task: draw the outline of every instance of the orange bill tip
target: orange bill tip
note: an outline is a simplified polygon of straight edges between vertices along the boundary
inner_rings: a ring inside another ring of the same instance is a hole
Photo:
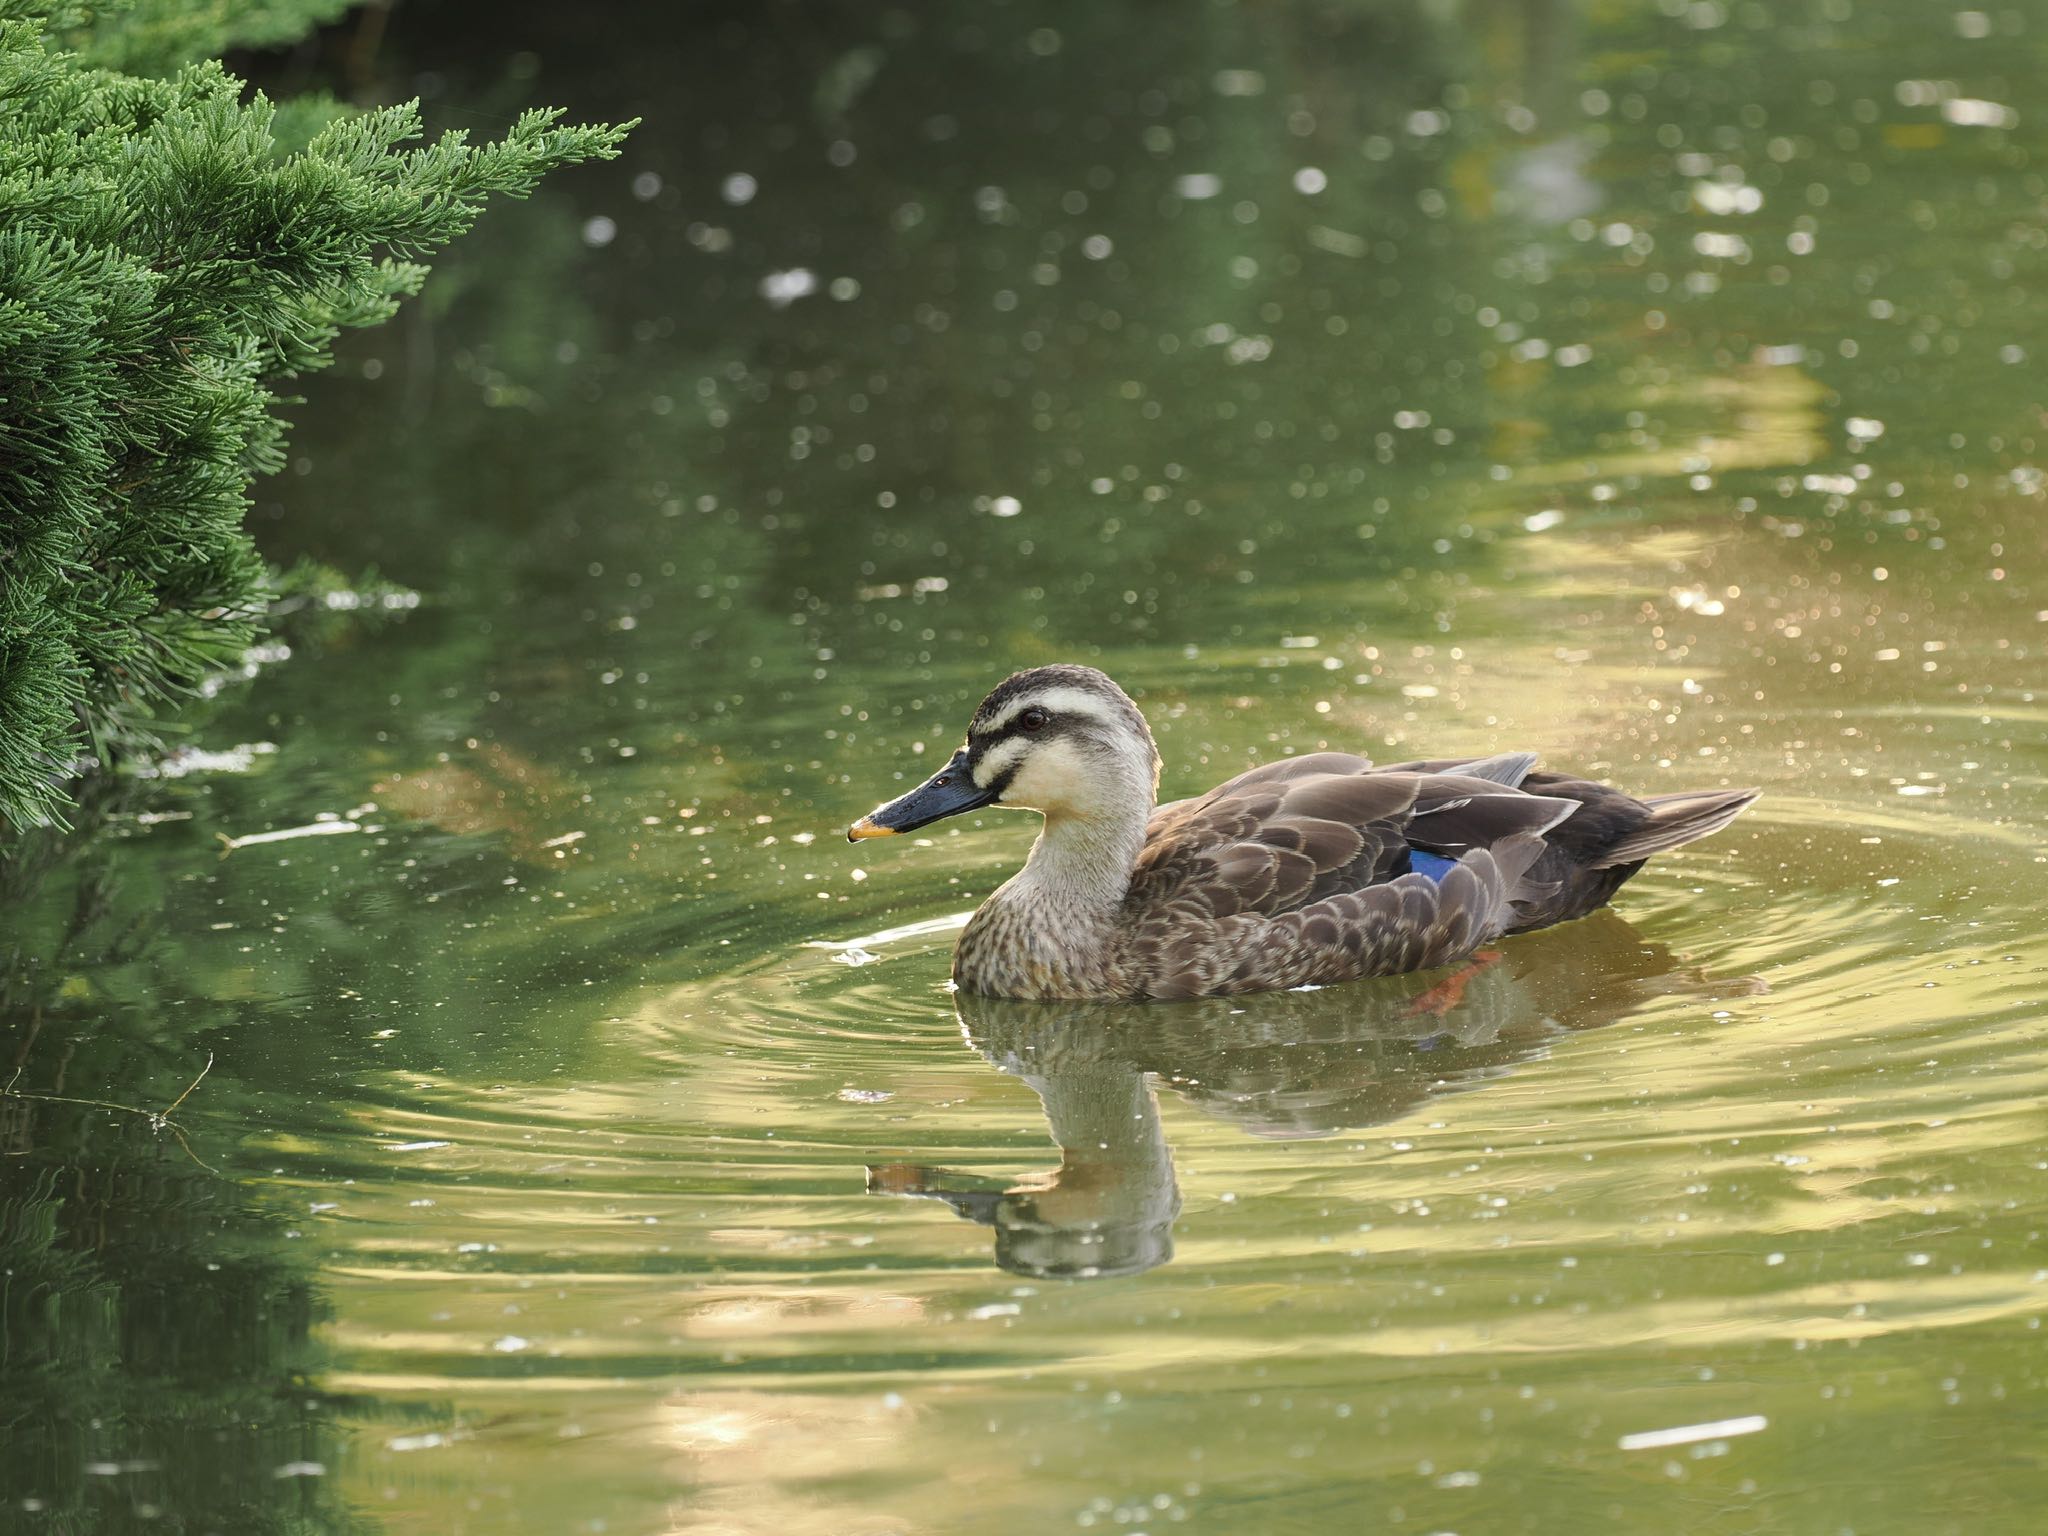
[[[895,830],[877,823],[870,817],[864,816],[849,827],[847,834],[848,841],[852,842],[879,837],[896,835]]]

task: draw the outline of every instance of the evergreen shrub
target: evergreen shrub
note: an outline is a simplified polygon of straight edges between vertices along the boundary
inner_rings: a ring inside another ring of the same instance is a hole
[[[553,167],[614,155],[627,127],[562,125],[555,110],[527,111],[497,143],[472,144],[457,130],[425,143],[417,103],[354,113],[318,102],[281,110],[212,61],[177,64],[180,51],[294,36],[343,9],[337,0],[218,0],[201,7],[147,0],[106,15],[49,0],[0,0],[0,830],[60,821],[79,760],[145,735],[151,714],[235,662],[260,628],[273,588],[244,524],[252,479],[281,466],[286,381],[327,364],[339,329],[381,323],[424,279],[423,259],[469,228],[490,194],[522,198]],[[139,73],[154,55],[163,75]]]

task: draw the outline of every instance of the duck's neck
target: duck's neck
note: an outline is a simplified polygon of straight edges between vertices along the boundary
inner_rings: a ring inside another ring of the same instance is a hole
[[[1023,870],[1011,881],[1011,894],[1043,909],[1059,910],[1073,918],[1111,920],[1123,901],[1143,842],[1152,799],[1148,792],[1136,795],[1114,813],[1083,816],[1069,814],[1049,816]]]
[[[1118,972],[1122,908],[1145,837],[1154,792],[1150,775],[1131,774],[1095,778],[1089,811],[1052,810],[1024,868],[986,900],[965,929],[955,955],[954,980],[966,992],[1020,998],[1082,998],[1120,996],[1127,991]]]

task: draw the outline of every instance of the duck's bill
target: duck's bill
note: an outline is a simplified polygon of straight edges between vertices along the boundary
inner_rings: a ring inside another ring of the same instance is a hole
[[[854,823],[847,832],[849,842],[909,832],[945,818],[982,808],[996,800],[995,792],[977,786],[967,765],[964,748],[939,772],[909,793],[880,807]]]
[[[1006,1194],[1000,1181],[916,1164],[887,1164],[868,1167],[866,1186],[868,1193],[937,1199],[951,1207],[958,1215],[983,1225],[995,1225],[999,1207]]]

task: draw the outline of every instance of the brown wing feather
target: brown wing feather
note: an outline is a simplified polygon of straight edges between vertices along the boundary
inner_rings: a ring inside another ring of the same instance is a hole
[[[1127,906],[1136,914],[1184,902],[1215,918],[1246,914],[1275,916],[1341,893],[1380,884],[1404,870],[1409,843],[1457,856],[1469,849],[1487,847],[1520,833],[1542,833],[1576,810],[1578,802],[1522,793],[1490,780],[1459,775],[1374,772],[1364,759],[1341,753],[1319,753],[1253,769],[1197,800],[1178,802],[1154,816],[1135,869]]]
[[[1420,779],[1372,774],[1365,760],[1348,754],[1324,753],[1274,764],[1235,779],[1196,801],[1179,803],[1153,818],[1134,872],[1128,905],[1137,914],[1185,902],[1217,918],[1246,913],[1278,914],[1323,897],[1342,885],[1368,884],[1391,873],[1403,846],[1398,830],[1414,804]]]
[[[1754,798],[1751,791],[1702,792],[1641,802],[1606,786],[1534,770],[1535,754],[1512,751],[1489,758],[1422,761],[1379,770],[1350,753],[1319,753],[1254,768],[1203,796],[1163,807],[1153,815],[1126,901],[1128,983],[1139,997],[1191,997],[1335,982],[1446,965],[1504,934],[1577,916],[1606,900],[1645,855],[1720,829]],[[1458,861],[1438,880],[1410,871],[1412,848]]]
[[[1521,832],[1545,833],[1581,809],[1577,799],[1546,796],[1503,787],[1494,782],[1451,774],[1425,775],[1406,832],[1411,845],[1455,856],[1470,848],[1491,846]]]
[[[1542,834],[1579,808],[1576,801],[1523,793],[1494,778],[1456,772],[1373,771],[1365,759],[1343,753],[1321,753],[1256,768],[1201,797],[1164,807],[1152,818],[1126,902],[1134,979],[1147,995],[1171,997],[1254,990],[1396,972],[1446,963],[1505,930],[1523,874],[1543,850]],[[1410,843],[1466,860],[1440,882],[1407,873]]]
[[[1524,872],[1544,848],[1540,835],[1521,832],[1493,850],[1474,850],[1437,883],[1418,873],[1344,892],[1277,915],[1239,913],[1189,930],[1186,913],[1163,908],[1138,922],[1133,947],[1140,996],[1184,998],[1337,982],[1451,964],[1503,932],[1513,920],[1512,898]]]
[[[1325,751],[1283,759],[1251,769],[1223,783],[1202,798],[1206,800],[1222,796],[1232,796],[1253,785],[1275,785],[1321,775],[1354,776],[1371,771],[1371,760],[1354,754],[1334,751]]]

